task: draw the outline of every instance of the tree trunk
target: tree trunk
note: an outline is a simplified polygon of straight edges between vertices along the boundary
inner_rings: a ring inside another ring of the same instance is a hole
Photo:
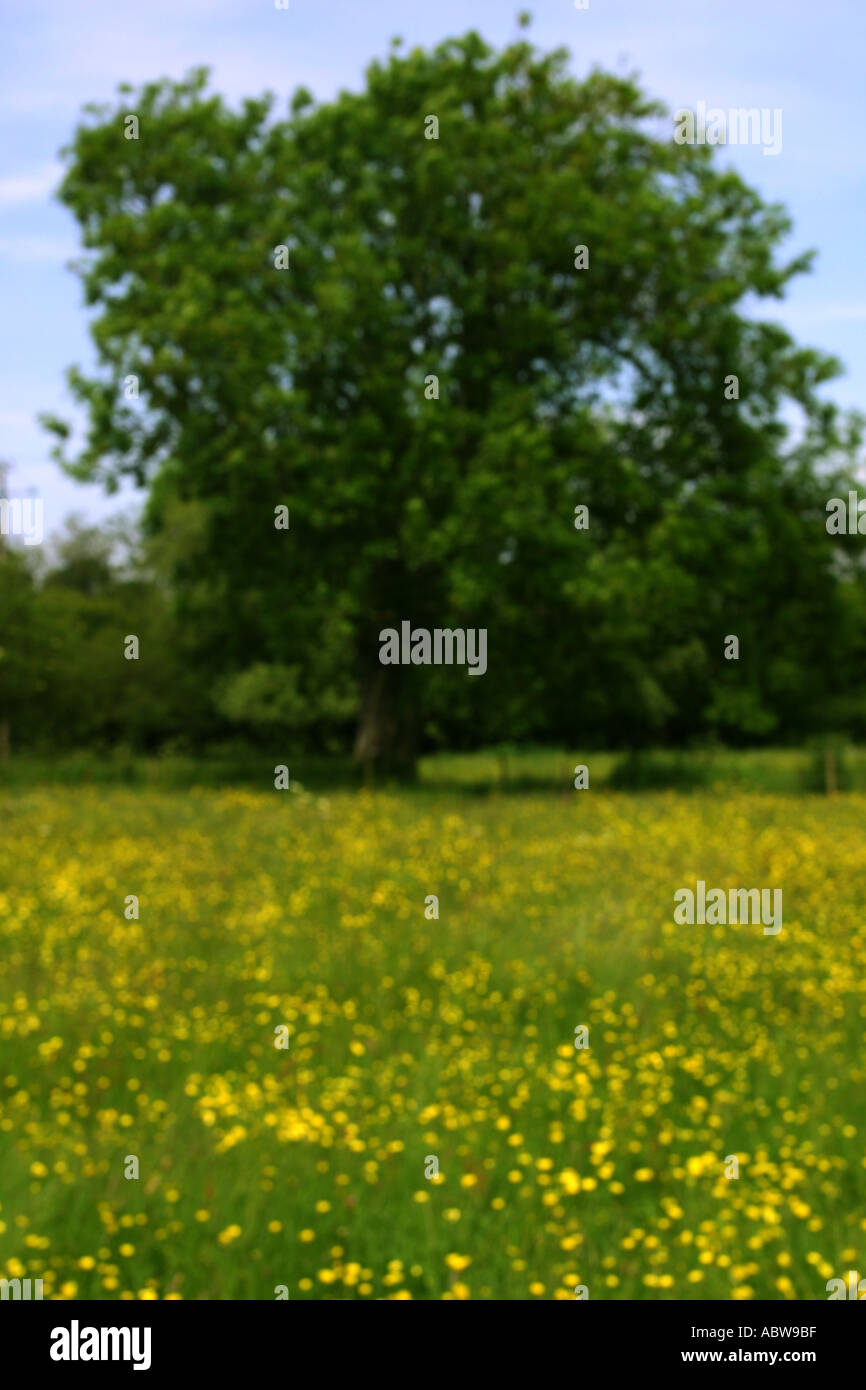
[[[414,781],[417,774],[417,733],[415,711],[407,693],[404,673],[400,667],[368,663],[362,667],[359,718],[354,749],[354,758],[363,765],[366,785],[372,785],[376,777],[387,776]]]

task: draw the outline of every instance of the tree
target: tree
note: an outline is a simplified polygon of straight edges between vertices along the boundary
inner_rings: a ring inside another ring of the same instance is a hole
[[[89,415],[86,441],[70,456],[68,425],[51,419],[60,458],[74,476],[114,488],[125,475],[150,488],[147,528],[164,538],[184,621],[196,634],[199,668],[236,707],[293,669],[292,708],[334,686],[340,709],[358,709],[356,752],[366,760],[412,763],[424,725],[459,707],[463,721],[506,737],[497,708],[525,732],[551,718],[604,727],[611,710],[638,741],[673,724],[692,681],[716,638],[678,626],[677,614],[694,619],[707,583],[723,613],[727,581],[714,545],[700,530],[665,553],[658,539],[692,520],[729,537],[752,512],[754,497],[788,498],[803,526],[813,495],[798,484],[825,454],[851,455],[835,412],[818,395],[838,364],[743,312],[747,297],[778,297],[811,257],[776,261],[790,222],[699,146],[675,145],[663,111],[632,82],[595,71],[583,82],[568,76],[566,51],[541,54],[523,40],[496,52],[475,33],[370,65],[364,90],[319,105],[301,88],[280,120],[269,95],[232,109],[207,89],[207,72],[121,90],[117,107],[91,107],[74,136],[60,196],[80,221],[86,253],[80,266],[101,368],[91,377],[73,368],[69,384]],[[458,670],[380,665],[379,632],[406,619],[421,627],[487,627],[490,671],[474,681]],[[808,429],[795,445],[780,418],[786,400],[800,405]],[[589,529],[574,532],[574,506],[588,506]],[[277,506],[290,507],[291,529],[274,527]],[[127,114],[138,115],[139,139],[124,138]],[[741,400],[725,398],[730,373],[740,380]],[[667,607],[659,619],[646,605],[661,594]],[[830,574],[826,545],[817,566]]]

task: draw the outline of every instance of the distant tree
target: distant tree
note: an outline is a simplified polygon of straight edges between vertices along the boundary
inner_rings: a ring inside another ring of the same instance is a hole
[[[65,525],[53,540],[50,557],[47,562],[47,583],[61,586],[89,596],[103,593],[111,587],[115,578],[112,563],[115,539],[107,529],[87,524],[80,516],[72,515],[66,519]]]

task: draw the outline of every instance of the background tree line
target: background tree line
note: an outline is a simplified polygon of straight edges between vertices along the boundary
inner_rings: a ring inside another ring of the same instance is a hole
[[[644,612],[623,583],[618,600],[581,642],[566,630],[550,644],[525,621],[509,633],[508,660],[472,682],[461,668],[410,668],[424,714],[417,750],[468,749],[506,743],[611,749],[694,746],[719,740],[737,746],[796,744],[824,731],[866,741],[866,702],[863,687],[866,581],[861,563],[835,550],[824,530],[816,498],[815,513],[797,528],[788,514],[785,533],[799,541],[801,557],[824,558],[822,588],[797,582],[794,559],[778,567],[785,552],[762,546],[763,529],[755,522],[745,557],[737,627],[743,642],[741,661],[726,663],[711,610],[697,623],[700,596],[712,589],[712,552],[708,548],[706,587],[694,589],[694,622],[688,643],[664,642],[678,618],[675,606],[662,604],[660,588],[645,584]],[[362,696],[357,675],[345,662],[347,645],[337,630],[315,656],[323,687],[309,691],[303,660],[281,666],[260,664],[213,679],[199,667],[198,633],[190,629],[167,583],[129,525],[94,527],[72,519],[44,553],[13,547],[0,557],[0,709],[10,723],[12,750],[46,754],[77,749],[194,752],[230,746],[273,748],[276,735],[288,751],[346,755],[355,740]],[[132,632],[140,638],[140,661],[124,659],[124,638]],[[635,586],[647,570],[631,566]]]

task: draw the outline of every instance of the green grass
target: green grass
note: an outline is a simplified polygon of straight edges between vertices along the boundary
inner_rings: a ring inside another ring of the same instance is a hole
[[[821,743],[812,748],[756,749],[648,750],[635,757],[622,753],[540,748],[494,748],[465,753],[434,753],[419,759],[419,789],[480,793],[570,790],[576,764],[589,766],[591,786],[636,790],[688,789],[705,787],[797,794],[825,791],[825,767]],[[19,752],[0,771],[0,788],[24,788],[41,785],[175,788],[240,786],[260,789],[273,783],[274,755],[239,746],[194,756],[169,753],[145,757],[126,749],[64,753],[53,757]],[[303,755],[287,756],[293,782],[314,791],[361,788],[364,774],[349,757]],[[839,790],[866,790],[866,748],[836,743]]]

